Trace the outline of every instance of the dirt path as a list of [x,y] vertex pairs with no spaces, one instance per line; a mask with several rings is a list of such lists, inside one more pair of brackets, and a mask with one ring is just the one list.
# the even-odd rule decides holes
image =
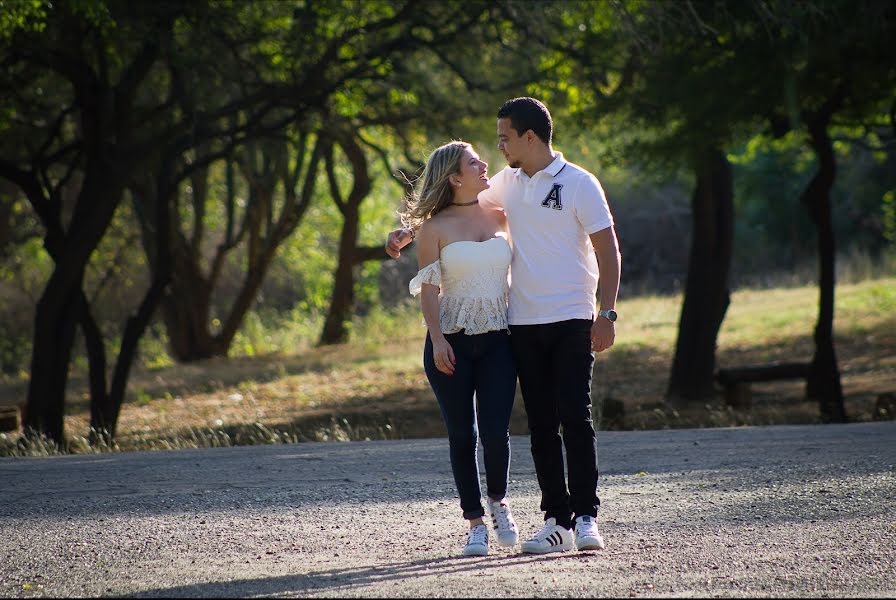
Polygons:
[[[443,439],[388,442],[323,443],[30,459],[0,459],[0,596],[353,596],[357,597],[672,596],[895,596],[896,586],[896,422],[845,425],[600,433],[599,450],[602,473],[602,530],[608,545],[604,551],[535,557],[497,548],[484,558],[458,557],[464,536]],[[513,438],[511,502],[524,537],[540,527],[539,498],[526,437]]]

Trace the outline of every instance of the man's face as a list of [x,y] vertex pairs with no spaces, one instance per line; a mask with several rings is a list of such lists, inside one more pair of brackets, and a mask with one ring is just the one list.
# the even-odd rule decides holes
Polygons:
[[522,164],[527,156],[530,148],[527,132],[522,135],[518,135],[516,130],[512,127],[510,118],[498,118],[497,123],[498,149],[504,156],[508,164],[512,168],[519,168]]

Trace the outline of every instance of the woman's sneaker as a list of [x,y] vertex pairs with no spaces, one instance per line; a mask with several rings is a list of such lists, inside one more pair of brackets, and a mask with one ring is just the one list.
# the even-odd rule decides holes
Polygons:
[[518,543],[519,537],[519,531],[508,505],[504,499],[500,501],[489,501],[488,505],[492,520],[493,529],[495,532],[500,546],[505,547],[513,547]]
[[543,529],[522,544],[522,552],[526,553],[541,554],[553,552],[572,550],[573,546],[573,536],[571,530],[565,528],[556,524],[556,518],[550,518],[545,521]]
[[579,550],[598,550],[604,548],[604,541],[598,530],[596,520],[590,516],[581,516],[576,518],[575,535],[576,545]]
[[484,556],[488,554],[488,532],[487,528],[484,524],[480,524],[471,528],[468,535],[468,539],[463,551],[463,556]]

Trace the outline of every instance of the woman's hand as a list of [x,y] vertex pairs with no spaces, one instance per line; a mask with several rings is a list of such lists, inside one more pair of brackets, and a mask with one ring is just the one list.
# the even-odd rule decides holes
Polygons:
[[441,372],[447,375],[453,375],[456,362],[455,356],[452,347],[442,335],[437,338],[432,338],[434,362],[437,369]]
[[385,249],[386,253],[391,257],[396,259],[399,258],[401,249],[413,241],[412,231],[406,228],[402,228],[388,233]]

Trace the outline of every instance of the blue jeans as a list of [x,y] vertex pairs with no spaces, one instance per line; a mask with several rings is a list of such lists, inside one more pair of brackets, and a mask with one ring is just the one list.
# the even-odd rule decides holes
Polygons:
[[424,368],[439,405],[448,432],[450,451],[450,460],[464,519],[482,518],[485,513],[482,505],[479,472],[477,459],[478,439],[482,440],[488,497],[493,500],[500,500],[506,496],[510,461],[509,422],[516,390],[516,375],[508,331],[493,331],[476,335],[467,335],[463,331],[445,336],[455,355],[456,361],[454,375],[445,375],[434,366],[432,341],[427,333],[424,351]]

